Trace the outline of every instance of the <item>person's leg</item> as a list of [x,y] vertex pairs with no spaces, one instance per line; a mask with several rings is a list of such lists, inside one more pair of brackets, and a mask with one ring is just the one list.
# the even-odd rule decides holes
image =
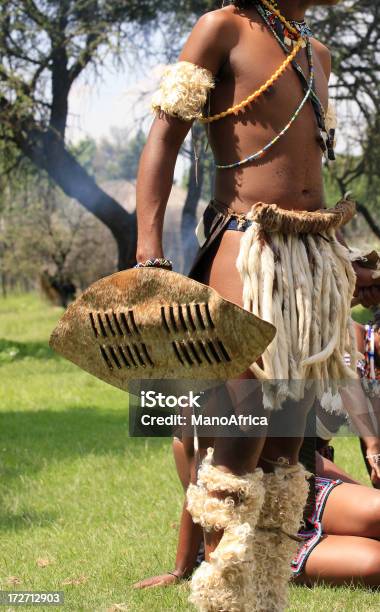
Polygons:
[[[193,571],[199,549],[202,539],[202,531],[201,527],[193,522],[190,514],[187,509],[186,499],[183,505],[181,514],[176,557],[174,571],[165,573],[145,579],[134,584],[134,589],[151,588],[161,586],[168,586],[175,583],[179,579],[188,577]],[[185,492],[190,482],[190,464],[181,439],[174,437],[172,447],[178,476]]]
[[303,574],[295,579],[295,583],[300,584],[315,585],[319,583],[324,583],[332,586],[349,585],[362,585],[374,587],[380,587],[380,542],[369,538],[353,536],[326,535],[312,551],[306,563]]
[[298,461],[298,454],[302,442],[301,438],[268,439],[265,445],[260,465],[273,468],[273,473],[264,473],[263,481],[265,489],[264,501],[257,524],[256,533],[253,543],[253,555],[256,561],[256,571],[254,577],[254,589],[256,593],[257,603],[254,612],[280,612],[286,609],[288,596],[288,586],[291,575],[291,561],[296,552],[297,546],[296,536],[301,524],[309,489],[305,469]]
[[[254,596],[251,587],[254,568],[251,550],[251,544],[264,495],[262,482],[263,472],[256,466],[263,446],[263,438],[244,435],[240,437],[217,437],[211,450],[199,469],[197,481],[189,486],[187,497],[189,510],[194,520],[204,527],[206,534],[207,559],[193,575],[190,601],[200,609],[241,610]],[[242,306],[242,283],[235,263],[240,245],[241,233],[227,230],[210,250],[208,257],[203,259],[203,268],[200,280],[212,287],[227,300]],[[255,394],[249,389],[241,394],[238,381],[228,381],[224,388],[225,396],[216,408],[217,413],[238,412],[248,410],[250,414],[259,414],[263,409],[261,401],[256,402]],[[255,378],[250,370],[242,373],[240,378],[241,382]]]
[[[248,436],[240,438],[216,438],[213,455],[201,468],[197,488],[190,487],[189,508],[195,520],[200,521],[208,533],[207,540],[208,563],[204,564],[193,576],[191,601],[204,610],[215,609],[219,604],[221,610],[244,609],[248,601],[252,601],[252,609],[278,611],[284,607],[290,572],[290,563],[296,544],[286,533],[296,533],[300,524],[308,488],[303,467],[297,464],[299,447],[302,440],[290,438],[286,441],[286,448],[279,440],[275,453],[275,460],[284,455],[291,465],[274,467],[270,465],[264,466],[266,470],[274,473],[264,475],[265,487],[261,470],[256,469],[266,439]],[[239,252],[241,233],[226,230],[205,271],[202,281],[210,285],[226,299],[242,306],[243,285],[235,263]],[[231,397],[238,400],[238,411],[264,415],[262,396],[253,385],[251,392],[240,383],[255,379],[250,370],[241,375],[240,381],[228,381]],[[276,576],[275,590],[272,579],[269,586],[268,576]],[[257,551],[253,548],[258,537],[261,543]],[[257,521],[261,521],[259,534],[256,529]],[[232,404],[236,411],[236,401]],[[255,579],[259,572],[260,580]],[[244,527],[248,522],[249,530]]]
[[366,537],[367,538],[380,539],[380,491],[363,486],[354,484],[343,483],[332,490],[329,495],[323,514],[322,521],[323,531],[328,534],[333,535]]
[[174,437],[172,445],[173,455],[176,467],[177,473],[182,485],[185,492],[190,482],[190,469],[188,459],[186,454],[184,448],[183,442],[178,437]]

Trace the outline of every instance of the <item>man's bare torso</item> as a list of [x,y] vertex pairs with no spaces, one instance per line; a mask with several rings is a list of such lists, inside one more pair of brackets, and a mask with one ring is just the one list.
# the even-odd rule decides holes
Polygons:
[[[279,140],[262,159],[246,164],[239,168],[217,170],[214,197],[239,211],[247,211],[255,201],[274,203],[286,208],[314,210],[324,206],[324,194],[322,178],[322,152],[317,140],[318,129],[312,105],[308,102],[286,135]],[[254,8],[239,11],[233,5],[214,12],[227,21],[227,34],[230,51],[217,76],[215,89],[211,96],[211,114],[218,113],[241,101],[267,81],[284,60],[285,54]],[[210,141],[217,163],[226,164],[239,160],[259,150],[283,129],[300,103],[304,95],[300,80],[291,65],[270,90],[237,116],[233,115],[210,124],[209,129]],[[328,102],[328,90],[329,54],[326,48],[317,41],[313,41],[316,90],[325,109]],[[309,72],[306,52],[303,48],[296,58],[307,77]]]

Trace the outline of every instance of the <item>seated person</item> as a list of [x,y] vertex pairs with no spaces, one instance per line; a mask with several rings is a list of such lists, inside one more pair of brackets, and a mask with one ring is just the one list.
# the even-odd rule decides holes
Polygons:
[[[300,541],[297,553],[292,562],[293,579],[296,584],[314,585],[321,583],[333,586],[342,585],[353,585],[373,587],[380,587],[380,492],[360,484],[333,463],[316,453],[316,488],[315,505],[308,517],[305,528],[299,532]],[[148,588],[171,585],[190,576],[202,556],[202,528],[194,523],[184,505],[181,521],[175,569],[162,575],[149,578],[135,584],[135,588]],[[185,491],[189,483],[189,468],[181,439],[174,438],[173,449],[178,474]]]

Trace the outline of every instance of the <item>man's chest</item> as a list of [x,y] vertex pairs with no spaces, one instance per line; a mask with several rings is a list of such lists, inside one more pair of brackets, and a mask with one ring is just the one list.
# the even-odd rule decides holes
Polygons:
[[[259,27],[255,23],[253,29],[244,28],[238,42],[232,50],[219,76],[216,93],[217,97],[221,100],[229,100],[233,99],[234,103],[245,98],[255,91],[259,91],[270,79],[272,84],[262,94],[258,96],[255,103],[258,111],[266,113],[280,112],[282,114],[295,109],[303,97],[302,78],[295,68],[290,64],[278,77],[273,79],[286,59],[286,55],[276,39],[263,27]],[[328,79],[322,66],[316,45],[312,43],[312,61],[314,73],[314,88],[324,108],[327,109],[328,97]],[[310,75],[310,62],[307,56],[306,49],[302,49],[295,57],[307,81]]]

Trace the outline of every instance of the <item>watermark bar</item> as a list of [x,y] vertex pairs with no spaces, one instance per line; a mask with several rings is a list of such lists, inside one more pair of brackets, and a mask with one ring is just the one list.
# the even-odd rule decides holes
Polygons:
[[62,605],[64,602],[64,591],[0,591],[0,605],[24,606],[37,605]]
[[188,380],[148,380],[140,379],[129,382],[129,432],[132,437],[184,437],[196,435],[200,437],[320,437],[324,439],[339,436],[358,436],[363,437],[378,436],[380,429],[380,394],[373,395],[363,388],[360,380],[346,380],[332,381],[331,388],[321,390],[319,381],[307,380],[286,381],[282,380],[267,380],[263,383],[253,379],[241,379],[224,381]]

